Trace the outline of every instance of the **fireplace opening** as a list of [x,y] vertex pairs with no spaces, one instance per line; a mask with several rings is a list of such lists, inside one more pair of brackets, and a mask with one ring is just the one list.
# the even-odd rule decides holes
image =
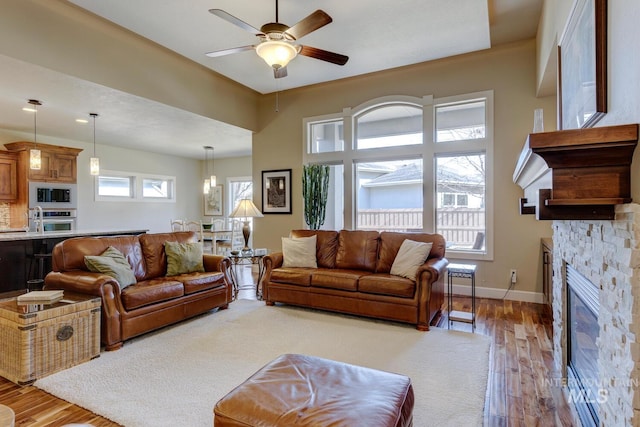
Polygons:
[[596,345],[599,334],[598,316],[599,310],[599,288],[571,266],[566,265],[567,297],[567,373],[568,397],[569,403],[573,403],[580,418],[583,426],[599,426],[598,405],[602,400],[602,387],[599,381],[598,350]]

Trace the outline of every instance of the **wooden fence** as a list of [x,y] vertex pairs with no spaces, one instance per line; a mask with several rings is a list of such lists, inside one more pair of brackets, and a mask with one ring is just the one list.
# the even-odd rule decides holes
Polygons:
[[[478,233],[485,233],[485,209],[457,208],[442,208],[436,210],[436,217],[437,231],[444,236],[449,245],[458,248],[471,248],[476,241]],[[413,209],[362,209],[357,212],[357,219],[358,229],[367,230],[404,232],[411,231],[423,231],[422,216],[422,209],[415,208]]]

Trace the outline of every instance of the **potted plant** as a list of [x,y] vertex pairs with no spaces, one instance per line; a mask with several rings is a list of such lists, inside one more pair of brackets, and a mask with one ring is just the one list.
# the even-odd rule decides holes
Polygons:
[[302,182],[303,186],[304,212],[305,221],[309,228],[313,230],[317,230],[324,224],[325,218],[329,184],[330,167],[326,165],[315,164],[303,166]]

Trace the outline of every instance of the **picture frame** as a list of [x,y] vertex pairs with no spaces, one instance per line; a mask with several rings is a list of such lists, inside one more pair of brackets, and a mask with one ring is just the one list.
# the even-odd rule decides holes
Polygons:
[[558,124],[560,129],[575,129],[592,127],[607,113],[607,0],[576,0],[558,47]]
[[209,193],[203,195],[204,211],[205,216],[223,216],[223,185],[217,185],[210,188]]
[[272,170],[262,171],[262,214],[292,214],[291,199],[291,175],[292,169],[284,169],[282,170]]

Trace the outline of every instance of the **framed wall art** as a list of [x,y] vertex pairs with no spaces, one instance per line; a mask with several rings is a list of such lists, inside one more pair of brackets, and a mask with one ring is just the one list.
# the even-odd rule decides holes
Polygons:
[[292,214],[291,201],[291,169],[284,170],[271,170],[262,172],[262,214]]
[[558,109],[560,129],[575,129],[591,127],[607,113],[607,0],[577,0],[571,12],[558,48],[558,66],[559,70],[558,83]]
[[211,187],[208,194],[204,194],[204,216],[219,216],[223,215],[223,189],[222,185],[216,185],[218,186]]

